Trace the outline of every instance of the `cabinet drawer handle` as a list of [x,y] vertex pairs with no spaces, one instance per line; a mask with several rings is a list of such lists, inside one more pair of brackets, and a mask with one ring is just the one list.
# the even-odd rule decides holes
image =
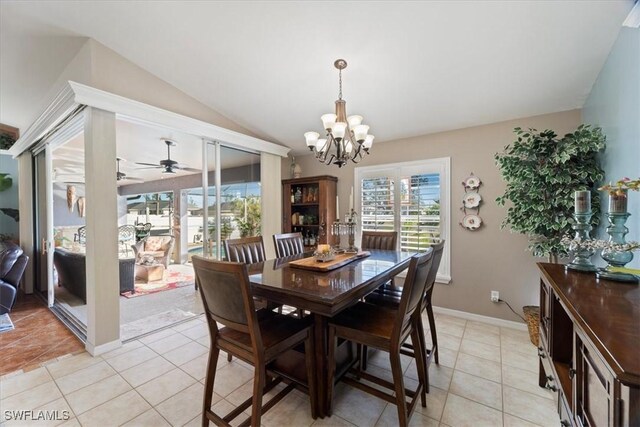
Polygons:
[[547,357],[546,356],[544,352],[541,347],[538,350],[538,356],[543,359]]
[[576,371],[575,369],[571,368],[569,370],[569,375],[570,379],[573,379],[575,377]]
[[548,384],[544,385],[546,386],[544,387],[554,392],[558,391],[557,390],[557,387],[551,384],[546,383]]

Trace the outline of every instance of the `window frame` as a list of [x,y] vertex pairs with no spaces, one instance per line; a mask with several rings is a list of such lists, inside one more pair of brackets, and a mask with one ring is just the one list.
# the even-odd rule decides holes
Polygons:
[[[451,280],[451,199],[450,172],[451,161],[450,157],[437,158],[360,167],[354,167],[354,207],[359,214],[363,212],[361,196],[362,179],[389,177],[394,180],[394,230],[400,232],[402,198],[401,191],[401,179],[407,175],[431,173],[438,173],[440,177],[440,237],[446,241],[440,266],[436,280],[437,283],[448,284]],[[361,241],[362,231],[362,224],[360,220],[357,229],[357,239]],[[406,270],[398,276],[405,277]]]

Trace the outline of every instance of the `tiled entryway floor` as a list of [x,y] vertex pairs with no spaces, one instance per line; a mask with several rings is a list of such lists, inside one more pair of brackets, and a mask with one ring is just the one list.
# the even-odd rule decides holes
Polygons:
[[[60,321],[56,317],[39,298],[33,295],[27,295],[19,293],[16,303],[9,315],[16,329],[0,333],[0,376],[17,370],[30,368],[60,356],[79,352],[84,350],[84,344]],[[3,385],[0,379],[0,389]]]
[[[6,410],[19,409],[66,410],[72,418],[62,424],[69,426],[165,426],[200,425],[201,403],[209,341],[206,322],[201,317],[180,325],[128,343],[118,350],[94,358],[85,353],[67,357],[26,373],[11,374],[0,379],[0,404],[3,417]],[[418,406],[410,421],[412,425],[445,426],[558,426],[559,422],[551,392],[538,387],[538,362],[534,345],[530,343],[526,332],[438,314],[436,320],[441,351],[439,366],[432,364],[430,368],[431,387],[426,408]],[[341,383],[336,389],[333,417],[315,421],[311,419],[308,398],[295,390],[262,417],[264,426],[352,426],[397,425],[396,407]],[[235,359],[229,364],[223,355],[218,362],[213,410],[226,413],[252,394],[252,368]],[[386,352],[371,355],[369,368],[377,375],[391,376]],[[404,362],[406,385],[413,388],[417,377],[414,361],[406,356]],[[27,425],[48,425],[44,421]]]

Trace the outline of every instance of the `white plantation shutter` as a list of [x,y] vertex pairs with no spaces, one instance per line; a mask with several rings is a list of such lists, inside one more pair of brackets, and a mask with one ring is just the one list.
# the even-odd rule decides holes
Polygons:
[[361,183],[361,203],[362,201],[361,216],[362,230],[373,231],[392,231],[395,227],[394,198],[394,183],[392,177],[379,177],[363,179]]
[[[399,231],[399,251],[421,252],[442,239],[448,240],[450,234],[449,177],[450,158],[443,158],[416,162],[409,162],[383,166],[361,167],[355,169],[356,195],[356,210],[360,216],[361,231]],[[438,275],[438,281],[448,283],[450,279],[450,255],[449,244],[446,244]]]
[[438,173],[413,175],[404,177],[400,179],[401,189],[400,220],[400,249],[408,251],[423,251],[440,240],[440,178]]

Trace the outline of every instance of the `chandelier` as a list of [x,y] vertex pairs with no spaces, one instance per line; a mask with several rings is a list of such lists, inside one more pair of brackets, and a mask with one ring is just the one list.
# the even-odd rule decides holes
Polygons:
[[308,132],[304,134],[307,147],[314,153],[317,160],[328,165],[332,163],[342,167],[350,160],[356,164],[363,158],[364,154],[368,154],[375,136],[368,134],[369,126],[362,124],[363,117],[358,115],[346,116],[346,101],[342,99],[342,70],[347,67],[347,62],[341,58],[334,62],[334,66],[339,70],[339,96],[335,103],[335,114],[331,113],[322,115],[321,119],[326,133],[326,138],[320,138],[319,132]]

